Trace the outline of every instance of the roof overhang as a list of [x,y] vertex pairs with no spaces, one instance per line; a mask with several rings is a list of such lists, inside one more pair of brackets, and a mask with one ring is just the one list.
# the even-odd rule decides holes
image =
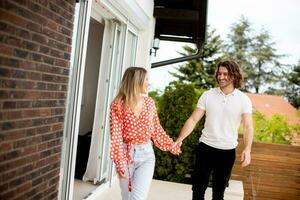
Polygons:
[[207,6],[207,0],[154,0],[154,14],[153,14],[156,19],[155,32],[155,38],[159,38],[161,40],[174,41],[195,43],[199,49],[204,44],[206,37]]

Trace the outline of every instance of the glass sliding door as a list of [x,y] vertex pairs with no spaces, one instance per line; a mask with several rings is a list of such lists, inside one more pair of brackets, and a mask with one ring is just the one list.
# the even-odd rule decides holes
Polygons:
[[104,126],[104,133],[101,137],[102,147],[100,151],[100,158],[99,179],[102,183],[110,180],[111,169],[112,163],[109,157],[109,143],[110,139],[109,126],[109,119],[110,105],[112,101],[116,94],[121,77],[122,68],[122,64],[124,48],[124,25],[119,24],[117,21],[112,22],[113,30],[113,39],[111,53],[110,67],[108,75],[108,92],[106,96],[106,108],[105,112],[106,114]]
[[127,32],[126,41],[126,47],[124,61],[124,67],[127,68],[135,65],[135,59],[137,43],[137,36],[132,31],[128,30]]

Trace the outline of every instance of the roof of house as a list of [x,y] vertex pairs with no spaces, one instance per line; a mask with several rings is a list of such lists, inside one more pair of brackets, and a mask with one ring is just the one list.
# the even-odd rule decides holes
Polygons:
[[248,97],[251,99],[253,106],[254,110],[260,112],[266,116],[268,118],[272,117],[273,114],[278,113],[286,117],[288,121],[289,124],[295,124],[300,123],[300,121],[296,114],[297,110],[296,108],[295,108],[281,96],[262,94],[257,94],[247,93]]

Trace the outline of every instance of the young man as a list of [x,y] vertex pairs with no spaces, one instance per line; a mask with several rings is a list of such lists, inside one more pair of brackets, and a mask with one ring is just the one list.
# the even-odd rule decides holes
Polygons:
[[241,157],[242,167],[249,165],[251,160],[251,155],[250,155],[253,138],[252,115],[252,105],[250,100],[244,93],[239,90],[243,82],[243,77],[239,65],[232,61],[223,61],[218,64],[215,76],[219,86],[203,93],[199,99],[197,107],[189,118],[185,123],[175,144],[181,144],[184,139],[192,132],[197,122],[206,114],[205,123],[196,153],[196,161],[194,173],[192,174],[193,186],[193,200],[204,200],[205,191],[208,185],[210,173],[212,172],[213,180],[213,200],[223,200],[224,192],[229,180],[235,159],[235,149],[238,143],[238,129],[241,122],[243,125],[244,149]]

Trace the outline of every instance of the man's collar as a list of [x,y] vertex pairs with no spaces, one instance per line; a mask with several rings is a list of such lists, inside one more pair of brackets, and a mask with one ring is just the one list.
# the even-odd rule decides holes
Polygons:
[[219,88],[221,87],[217,87],[217,89],[218,93],[219,93],[226,96],[233,95],[235,95],[237,91],[237,90],[238,89],[234,88],[233,92],[229,93],[230,94],[226,94]]

